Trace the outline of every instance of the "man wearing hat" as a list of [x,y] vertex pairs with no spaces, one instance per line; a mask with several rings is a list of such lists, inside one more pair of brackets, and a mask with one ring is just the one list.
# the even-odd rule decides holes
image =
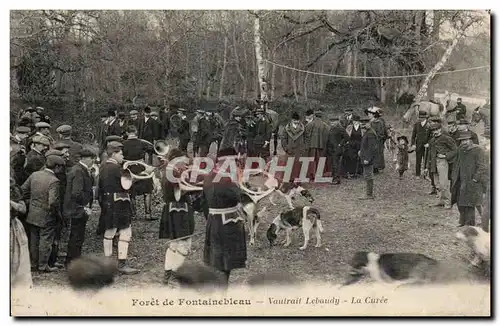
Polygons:
[[[306,113],[306,121],[310,121],[305,125],[305,143],[307,152],[307,156],[313,158],[313,162],[310,162],[308,168],[307,176],[311,181],[314,180],[317,171],[317,167],[321,158],[325,159],[327,142],[329,129],[329,125],[327,124],[319,118],[315,116],[313,110],[308,110]],[[319,171],[319,175],[323,175],[324,171]]]
[[346,108],[343,113],[339,120],[341,125],[345,128],[352,123],[353,109],[351,108]]
[[50,143],[48,139],[43,136],[37,135],[32,138],[31,150],[27,153],[26,157],[25,168],[24,166],[25,174],[26,179],[33,173],[40,170],[44,166],[45,162],[45,158],[44,154],[50,148]]
[[425,156],[426,150],[429,146],[428,144],[431,136],[431,132],[429,129],[428,115],[426,111],[419,111],[418,117],[419,121],[414,124],[412,132],[410,149],[416,151],[415,174],[418,178],[421,174],[421,170],[422,160],[425,164],[426,159]]
[[289,180],[283,180],[283,182],[294,182],[295,178],[299,178],[300,174],[301,164],[300,159],[304,154],[305,149],[304,138],[304,134],[305,128],[301,120],[298,112],[294,112],[291,117],[291,121],[284,126],[282,135],[281,136],[281,145],[286,154],[288,158],[293,157],[294,161],[292,169]]
[[106,150],[108,158],[100,170],[99,185],[99,201],[101,206],[102,212],[100,220],[100,226],[104,231],[104,237],[103,241],[104,253],[105,257],[111,257],[113,253],[113,239],[119,233],[118,250],[118,269],[121,273],[128,274],[137,274],[139,270],[129,267],[127,263],[128,249],[132,234],[131,225],[132,211],[130,194],[121,186],[121,167],[123,160],[122,143],[111,141],[107,146]]
[[107,113],[101,113],[100,118],[101,118],[97,131],[95,139],[95,145],[97,145],[98,146],[100,151],[103,151],[105,147],[105,139],[107,135],[107,127],[106,122],[108,118],[108,117]]
[[272,127],[269,122],[266,118],[264,109],[258,107],[255,111],[255,117],[252,125],[248,126],[247,146],[248,150],[248,155],[251,157],[260,157],[267,160],[270,155],[269,145],[272,133]]
[[[123,142],[123,138],[120,136],[114,135],[110,135],[112,136],[107,136],[105,139],[105,144],[106,148],[107,146],[110,142]],[[100,158],[100,165],[103,166],[108,157],[107,154],[106,150],[104,150]]]
[[187,147],[191,138],[190,122],[187,120],[186,111],[184,108],[178,108],[177,111],[176,117],[172,116],[171,123],[171,125],[178,135],[179,141],[179,149],[184,152],[187,152]]
[[333,180],[332,179],[333,184],[340,184],[341,182],[340,178],[341,172],[341,162],[345,144],[349,136],[348,135],[345,128],[343,128],[339,120],[339,117],[333,116],[329,118],[331,125],[330,130],[328,135],[327,146],[327,157],[329,158]]
[[80,160],[69,170],[67,177],[68,181],[64,199],[64,207],[65,217],[71,221],[70,233],[68,243],[66,261],[66,267],[72,260],[80,257],[86,229],[86,224],[91,213],[89,206],[93,199],[93,180],[91,176],[90,169],[94,163],[97,156],[93,151],[87,148],[83,148],[79,154]]
[[152,111],[151,114],[151,118],[154,123],[152,126],[153,136],[153,142],[157,140],[164,139],[165,139],[163,122],[159,119],[159,112],[157,111]]
[[130,125],[134,125],[137,129],[138,131],[139,127],[138,111],[134,109],[129,112],[129,119],[127,120],[127,124]]
[[365,180],[366,184],[366,196],[358,198],[361,200],[369,200],[374,199],[374,182],[373,177],[374,165],[378,149],[377,135],[370,125],[372,119],[366,118],[360,120],[363,132],[363,136],[362,136],[359,154],[360,161],[362,165],[363,169],[363,176]]
[[250,112],[246,109],[237,107],[232,110],[230,115],[230,119],[227,124],[221,142],[220,148],[234,148],[238,154],[243,154],[247,152],[246,145],[246,141],[248,132],[245,118]]
[[[474,144],[479,145],[479,142],[478,135],[470,129],[470,125],[469,121],[465,119],[460,119],[462,120],[458,120],[457,123],[456,128],[457,126],[457,131],[469,131],[471,135],[472,138],[471,139]],[[457,147],[460,143],[456,137],[458,137],[458,133],[456,133],[454,138],[457,142]]]
[[441,123],[431,123],[430,128],[433,136],[429,143],[429,151],[426,169],[429,173],[431,177],[431,181],[438,177],[437,187],[440,191],[438,195],[439,201],[433,206],[444,206],[445,209],[451,209],[448,176],[449,163],[453,161],[457,147],[455,141],[448,135],[443,133]]
[[117,114],[115,110],[109,108],[108,113],[108,117],[105,123],[106,133],[107,136],[114,135],[118,136],[122,136],[120,127],[118,124]]
[[457,98],[457,103],[455,107],[453,109],[449,110],[448,109],[448,113],[455,113],[457,121],[462,119],[466,119],[466,114],[467,112],[466,107],[462,102],[462,98]]
[[70,168],[77,162],[79,161],[79,152],[83,149],[83,145],[79,142],[73,141],[71,136],[72,128],[70,125],[62,125],[55,130],[59,135],[60,142],[65,143],[69,146],[67,151],[69,156],[67,163],[67,167]]
[[387,129],[384,121],[380,117],[380,112],[379,108],[372,106],[365,110],[365,114],[366,113],[370,119],[370,126],[374,131],[377,137],[378,150],[374,162],[373,166],[375,174],[384,169],[385,169],[384,145],[387,138],[388,138]]
[[39,115],[41,123],[42,122],[46,122],[44,123],[50,124],[51,120],[50,121],[50,117],[45,114],[45,109],[42,107],[39,106],[35,108],[37,114]]
[[10,136],[10,165],[14,172],[14,178],[17,185],[21,185],[25,181],[24,172],[24,166],[26,159],[26,140],[30,131],[30,128],[23,126],[18,126],[15,131],[13,135]]
[[[32,137],[32,138],[35,136],[40,136],[44,137],[48,139],[50,144],[49,146],[51,146],[54,144],[54,140],[50,133],[50,127],[51,127],[48,123],[44,122],[38,122],[35,124],[36,132]],[[27,145],[31,145],[31,141],[27,141],[30,143]]]
[[346,146],[345,150],[343,154],[342,172],[347,174],[348,178],[352,177],[356,177],[362,174],[363,170],[362,165],[359,160],[359,152],[361,144],[362,136],[362,129],[359,115],[353,113],[352,118],[352,123],[347,126],[346,131],[348,137],[346,141]]
[[191,138],[192,140],[193,138],[193,156],[195,156],[198,154],[199,146],[198,132],[199,130],[199,123],[205,116],[205,112],[203,108],[199,108],[195,110],[195,115],[190,124]]
[[29,240],[31,264],[33,270],[44,272],[53,272],[58,268],[49,266],[49,258],[51,254],[55,238],[57,224],[62,221],[62,215],[60,209],[60,203],[59,188],[60,182],[55,175],[65,169],[65,163],[63,159],[55,155],[50,155],[47,160],[45,169],[33,172],[21,187],[23,194],[29,194],[29,208],[26,221],[29,226],[30,242]]
[[200,157],[206,157],[209,152],[210,146],[213,140],[215,131],[213,126],[211,124],[210,117],[206,109],[197,109],[197,114],[202,114],[198,118],[193,127],[197,131],[193,133],[193,149],[199,149],[199,153],[195,152],[194,151],[193,155],[199,154]]
[[470,225],[475,227],[475,211],[476,207],[482,205],[484,192],[488,181],[485,154],[484,150],[479,146],[472,143],[472,134],[468,131],[460,131],[457,138],[460,142],[452,174],[451,201],[452,204],[457,204],[460,215],[459,222],[459,226]]
[[222,117],[218,112],[217,108],[214,107],[207,109],[206,114],[208,118],[212,132],[212,137],[211,142],[215,142],[217,145],[217,151],[219,150],[222,138],[224,131],[225,122]]

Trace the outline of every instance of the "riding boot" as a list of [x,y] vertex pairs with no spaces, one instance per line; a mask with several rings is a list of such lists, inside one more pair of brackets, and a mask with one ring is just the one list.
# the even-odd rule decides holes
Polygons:
[[365,197],[361,197],[358,199],[363,200],[372,200],[374,199],[373,192],[373,187],[374,183],[372,182],[375,180],[371,179],[370,180],[366,180],[366,193]]
[[131,202],[132,214],[133,218],[136,218],[137,216],[137,207],[136,198],[134,197],[131,198]]

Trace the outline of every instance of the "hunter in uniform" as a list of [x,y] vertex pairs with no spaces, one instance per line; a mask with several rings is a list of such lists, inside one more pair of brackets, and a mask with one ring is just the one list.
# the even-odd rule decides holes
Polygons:
[[[241,192],[237,181],[231,178],[222,176],[218,176],[219,169],[222,168],[226,160],[236,160],[237,151],[233,148],[221,149],[218,153],[216,166],[212,172],[204,178],[203,195],[205,206],[205,215],[207,219],[204,249],[204,263],[224,273],[228,283],[231,270],[246,267],[247,254],[245,222],[241,204]],[[236,164],[231,164],[229,168],[221,173],[236,172],[231,170]]]
[[[195,226],[194,212],[191,200],[191,194],[180,190],[178,183],[170,180],[165,172],[162,176],[162,188],[164,203],[159,232],[159,239],[170,239],[165,253],[164,282],[167,285],[172,278],[173,274],[184,262],[191,249],[191,235],[193,234]],[[186,153],[174,147],[169,155],[168,161],[172,163],[167,165],[167,173],[178,179],[183,171],[181,162],[171,161],[177,158],[184,158],[187,164],[188,160]]]
[[99,199],[103,213],[101,216],[103,226],[105,231],[103,240],[104,254],[107,257],[111,257],[113,253],[113,239],[119,233],[118,250],[118,271],[125,274],[137,274],[139,270],[129,267],[127,263],[128,249],[132,234],[131,225],[132,211],[130,198],[130,194],[121,186],[121,167],[123,160],[122,143],[116,142],[110,142],[106,149],[108,158],[104,165],[100,170],[99,187]]
[[[135,126],[131,125],[127,127],[127,139],[123,143],[123,156],[125,161],[139,161],[144,162],[145,154],[153,155],[154,150],[153,146],[149,143],[140,140],[137,136],[137,130]],[[152,218],[152,205],[153,179],[147,179],[143,180],[139,180],[134,182],[130,190],[132,208],[135,216],[136,212],[136,196],[144,196],[144,204],[145,214],[150,216],[145,218],[148,220],[156,220],[157,218]],[[135,166],[131,166],[130,169],[135,174],[139,174],[143,170],[141,166],[137,166],[139,170],[134,170]]]
[[212,132],[212,137],[211,142],[216,142],[217,146],[217,152],[220,148],[221,142],[224,129],[225,122],[224,121],[220,114],[219,114],[215,108],[211,108],[206,111],[211,128]]

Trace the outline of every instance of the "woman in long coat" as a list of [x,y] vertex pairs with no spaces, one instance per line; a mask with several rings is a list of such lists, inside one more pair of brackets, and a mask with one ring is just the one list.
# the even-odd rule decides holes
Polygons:
[[343,157],[342,169],[341,174],[347,174],[348,177],[354,176],[355,177],[362,174],[362,164],[360,164],[359,159],[358,153],[360,149],[361,145],[362,133],[362,129],[360,123],[360,118],[356,113],[352,117],[352,123],[347,126],[346,131],[348,135],[348,139],[345,145]]
[[451,204],[457,204],[460,215],[459,225],[475,225],[475,207],[482,205],[484,192],[486,188],[485,186],[488,181],[486,163],[484,150],[479,146],[472,143],[470,132],[464,131],[459,134],[457,138],[460,142],[460,146],[457,151],[456,158],[452,173]]
[[366,110],[367,115],[371,118],[370,123],[371,127],[375,132],[377,136],[378,151],[375,157],[374,164],[374,174],[381,170],[385,169],[384,146],[385,142],[388,137],[387,130],[384,120],[380,118],[380,114],[376,108],[372,107]]
[[289,180],[282,180],[288,182],[292,182],[299,177],[300,173],[301,167],[300,157],[304,155],[305,151],[304,134],[305,128],[300,119],[299,114],[295,112],[292,116],[292,119],[283,129],[281,140],[281,144],[288,157],[294,157],[294,161],[293,166]]

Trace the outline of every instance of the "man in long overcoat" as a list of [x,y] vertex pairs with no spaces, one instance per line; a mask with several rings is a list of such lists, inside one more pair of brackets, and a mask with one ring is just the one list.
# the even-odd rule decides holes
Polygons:
[[292,182],[299,177],[301,168],[301,163],[299,159],[303,156],[305,152],[305,148],[304,135],[305,128],[303,124],[300,120],[300,116],[297,112],[293,112],[291,121],[283,128],[283,131],[281,137],[281,145],[288,157],[294,157],[294,162],[290,176],[290,180],[282,180],[285,182]]
[[459,226],[468,225],[475,226],[475,212],[476,206],[482,205],[484,192],[485,192],[487,180],[487,171],[486,167],[485,154],[483,149],[477,145],[473,144],[471,133],[463,130],[457,138],[461,142],[456,155],[456,159],[452,176],[452,193],[451,204],[457,204],[460,215]]
[[347,133],[345,127],[344,129],[339,121],[339,117],[331,117],[330,120],[331,124],[332,124],[328,135],[327,148],[327,155],[330,161],[331,173],[332,173],[333,181],[332,179],[333,184],[340,184],[341,164],[341,160],[344,147],[345,143],[349,137]]
[[370,119],[366,119],[361,120],[363,132],[359,154],[360,161],[363,167],[363,176],[365,180],[366,184],[366,196],[358,199],[364,200],[369,199],[374,199],[373,191],[374,189],[373,171],[377,153],[378,151],[378,146],[377,135],[370,125]]
[[[312,182],[315,178],[315,177],[320,159],[322,159],[326,162],[325,152],[328,138],[329,127],[326,123],[316,116],[312,110],[308,110],[306,113],[306,121],[310,121],[306,124],[304,133],[305,139],[305,144],[307,156],[313,158],[313,162],[309,163],[307,176]],[[323,171],[320,171],[320,175],[323,175]]]
[[377,173],[385,168],[384,146],[385,142],[388,137],[387,129],[384,120],[380,118],[380,114],[376,107],[371,107],[365,110],[366,113],[370,119],[370,125],[374,132],[376,133],[377,137],[378,150],[374,162],[374,173]]

